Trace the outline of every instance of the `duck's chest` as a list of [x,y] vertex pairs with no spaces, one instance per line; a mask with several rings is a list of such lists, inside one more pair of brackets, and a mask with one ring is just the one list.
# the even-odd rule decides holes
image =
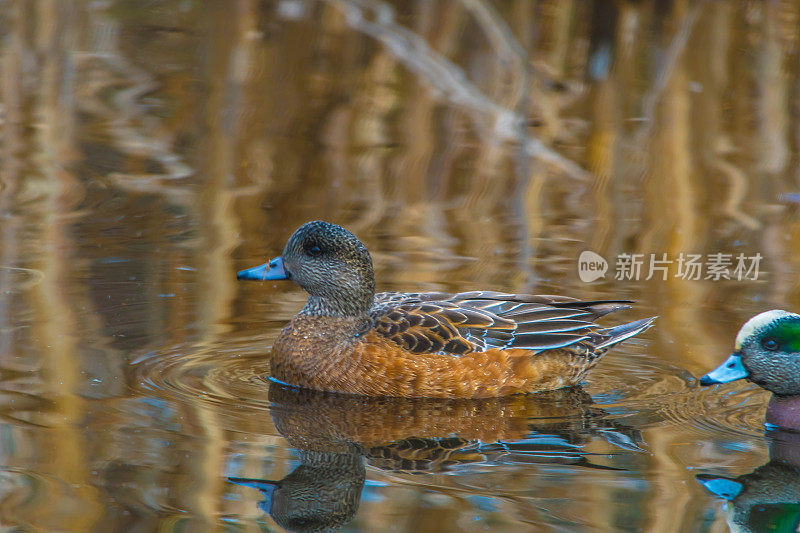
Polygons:
[[299,316],[293,319],[279,335],[274,344],[270,363],[272,375],[276,378],[291,384],[305,386],[313,386],[313,381],[321,379],[327,374],[335,373],[343,357],[352,351],[354,345],[359,342],[358,330],[364,325],[358,319],[350,318]]

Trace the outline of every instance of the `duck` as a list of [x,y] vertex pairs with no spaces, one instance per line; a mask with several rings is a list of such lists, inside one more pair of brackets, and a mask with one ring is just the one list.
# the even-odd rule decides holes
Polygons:
[[800,315],[788,311],[775,309],[758,314],[750,319],[741,327],[736,336],[733,353],[718,367],[700,378],[700,384],[704,386],[726,383],[741,379],[745,379],[772,393],[765,415],[766,426],[789,429],[800,430]]
[[595,319],[630,306],[627,300],[584,301],[562,296],[512,294],[492,291],[452,292],[376,292],[372,258],[364,244],[352,233],[341,226],[320,220],[304,223],[289,237],[282,256],[237,273],[237,280],[292,280],[308,293],[307,302],[275,339],[271,352],[270,365],[271,381],[295,387],[365,396],[439,398],[486,398],[552,390],[578,385],[608,349],[650,328],[655,316],[608,328],[598,326]]

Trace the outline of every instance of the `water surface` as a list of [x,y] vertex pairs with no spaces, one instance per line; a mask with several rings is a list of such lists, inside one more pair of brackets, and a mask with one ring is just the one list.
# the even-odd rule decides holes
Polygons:
[[[773,308],[800,309],[799,92],[800,7],[793,3],[473,1],[451,2],[303,1],[6,1],[0,7],[0,521],[11,531],[252,531],[327,527],[355,531],[725,531],[737,507],[724,504],[695,479],[696,474],[737,477],[769,462],[771,440],[761,424],[767,394],[744,382],[700,390],[696,379],[728,355],[738,326],[754,313]],[[286,390],[268,382],[268,349],[281,327],[301,307],[305,295],[293,284],[235,282],[235,272],[279,254],[294,227],[317,217],[342,224],[357,234],[373,253],[379,290],[500,291],[636,300],[635,307],[605,319],[610,324],[659,314],[657,326],[609,353],[579,390],[479,402],[369,400]],[[677,271],[680,254],[762,256],[755,279],[687,279]],[[610,261],[606,277],[587,284],[578,276],[578,256],[588,249]],[[643,254],[640,276],[616,275],[620,254]],[[672,262],[648,278],[650,256]]]

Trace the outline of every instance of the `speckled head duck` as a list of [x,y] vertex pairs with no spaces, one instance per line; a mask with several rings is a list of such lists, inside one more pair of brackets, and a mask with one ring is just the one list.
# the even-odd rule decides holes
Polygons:
[[607,313],[629,307],[625,301],[582,301],[561,296],[535,296],[482,291],[453,294],[435,292],[421,293],[375,293],[372,260],[365,246],[350,231],[329,222],[316,221],[303,224],[289,239],[282,256],[260,266],[238,272],[238,279],[253,280],[291,279],[309,293],[308,302],[275,339],[270,364],[273,379],[289,385],[326,391],[376,396],[472,398],[551,390],[578,384],[610,347],[647,329],[654,319],[645,319],[611,328],[600,328],[594,321]]
[[781,310],[771,310],[755,316],[746,322],[737,334],[734,351],[723,364],[701,378],[700,383],[706,385],[725,383],[740,379],[746,379],[773,393],[766,415],[766,423],[776,426],[800,430],[800,315]]

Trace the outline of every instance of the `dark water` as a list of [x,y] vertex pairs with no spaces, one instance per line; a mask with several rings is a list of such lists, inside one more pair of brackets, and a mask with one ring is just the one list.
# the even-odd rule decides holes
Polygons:
[[[768,461],[792,454],[791,438],[765,435],[762,420],[767,395],[746,382],[700,390],[696,378],[727,356],[740,323],[770,308],[800,309],[800,178],[799,4],[792,2],[695,2],[411,1],[52,1],[0,0],[0,524],[7,531],[246,531],[335,528],[351,531],[727,531],[728,522],[757,529],[771,523],[763,494],[793,494],[799,476]],[[294,285],[236,283],[235,272],[278,254],[295,226],[318,217],[342,224],[357,234],[373,253],[379,290],[494,290],[636,300],[636,306],[608,322],[660,315],[656,327],[607,354],[582,389],[478,402],[373,400],[286,390],[265,380],[271,341],[305,299]],[[695,475],[737,477],[764,466],[758,481],[727,506],[699,483]],[[729,280],[679,275],[678,259],[690,255],[730,254]],[[589,249],[610,261],[606,277],[587,284],[578,275],[578,256]],[[739,280],[733,270],[738,256],[761,257],[758,274]],[[644,254],[639,277],[619,270],[621,254]],[[648,279],[649,260],[664,254],[671,264]]]

